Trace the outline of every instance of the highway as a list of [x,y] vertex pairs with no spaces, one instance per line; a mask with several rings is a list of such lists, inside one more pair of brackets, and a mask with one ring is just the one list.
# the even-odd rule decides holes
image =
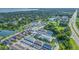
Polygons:
[[69,26],[72,32],[71,39],[72,37],[79,46],[79,31],[77,27],[76,26],[76,22],[77,14],[77,10],[76,10],[70,19],[69,24]]

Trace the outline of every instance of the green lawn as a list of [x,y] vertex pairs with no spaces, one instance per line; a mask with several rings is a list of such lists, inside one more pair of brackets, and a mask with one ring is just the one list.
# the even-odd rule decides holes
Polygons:
[[[59,50],[79,50],[79,47],[74,40],[74,39],[71,38],[69,41],[69,45],[67,44],[65,45],[61,42],[59,42]],[[66,49],[67,45],[69,48]]]
[[55,46],[55,41],[53,39],[50,43],[50,44],[52,47]]
[[63,31],[64,29],[65,28],[60,26],[55,28],[59,30],[57,31]]
[[79,22],[79,18],[77,18],[76,21]]
[[74,39],[71,38],[70,41],[71,46],[72,44],[72,50],[79,50],[79,47],[74,40]]

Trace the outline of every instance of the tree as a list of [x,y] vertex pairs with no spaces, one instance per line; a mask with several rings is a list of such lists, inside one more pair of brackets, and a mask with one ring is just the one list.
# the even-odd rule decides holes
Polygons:
[[9,48],[9,47],[5,45],[0,43],[0,50],[8,50]]

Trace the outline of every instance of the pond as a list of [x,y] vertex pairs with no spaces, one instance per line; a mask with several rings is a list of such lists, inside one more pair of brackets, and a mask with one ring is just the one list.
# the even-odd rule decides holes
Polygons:
[[15,33],[15,31],[5,30],[0,30],[0,36],[1,36],[5,37]]

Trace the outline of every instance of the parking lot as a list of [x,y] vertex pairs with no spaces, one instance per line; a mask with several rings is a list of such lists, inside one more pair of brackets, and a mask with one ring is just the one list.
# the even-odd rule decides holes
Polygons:
[[[44,50],[51,50],[52,49],[52,46],[49,44],[40,40],[33,38],[32,36],[29,35],[29,36],[26,36],[14,44],[9,47],[12,47],[11,49],[14,47],[15,47],[14,51],[16,48],[17,47],[17,51],[19,49],[19,50],[25,50],[26,48],[27,50],[36,50],[37,49],[37,50],[43,50],[44,49]],[[50,46],[50,47],[49,46]],[[51,47],[51,48],[50,48]]]

